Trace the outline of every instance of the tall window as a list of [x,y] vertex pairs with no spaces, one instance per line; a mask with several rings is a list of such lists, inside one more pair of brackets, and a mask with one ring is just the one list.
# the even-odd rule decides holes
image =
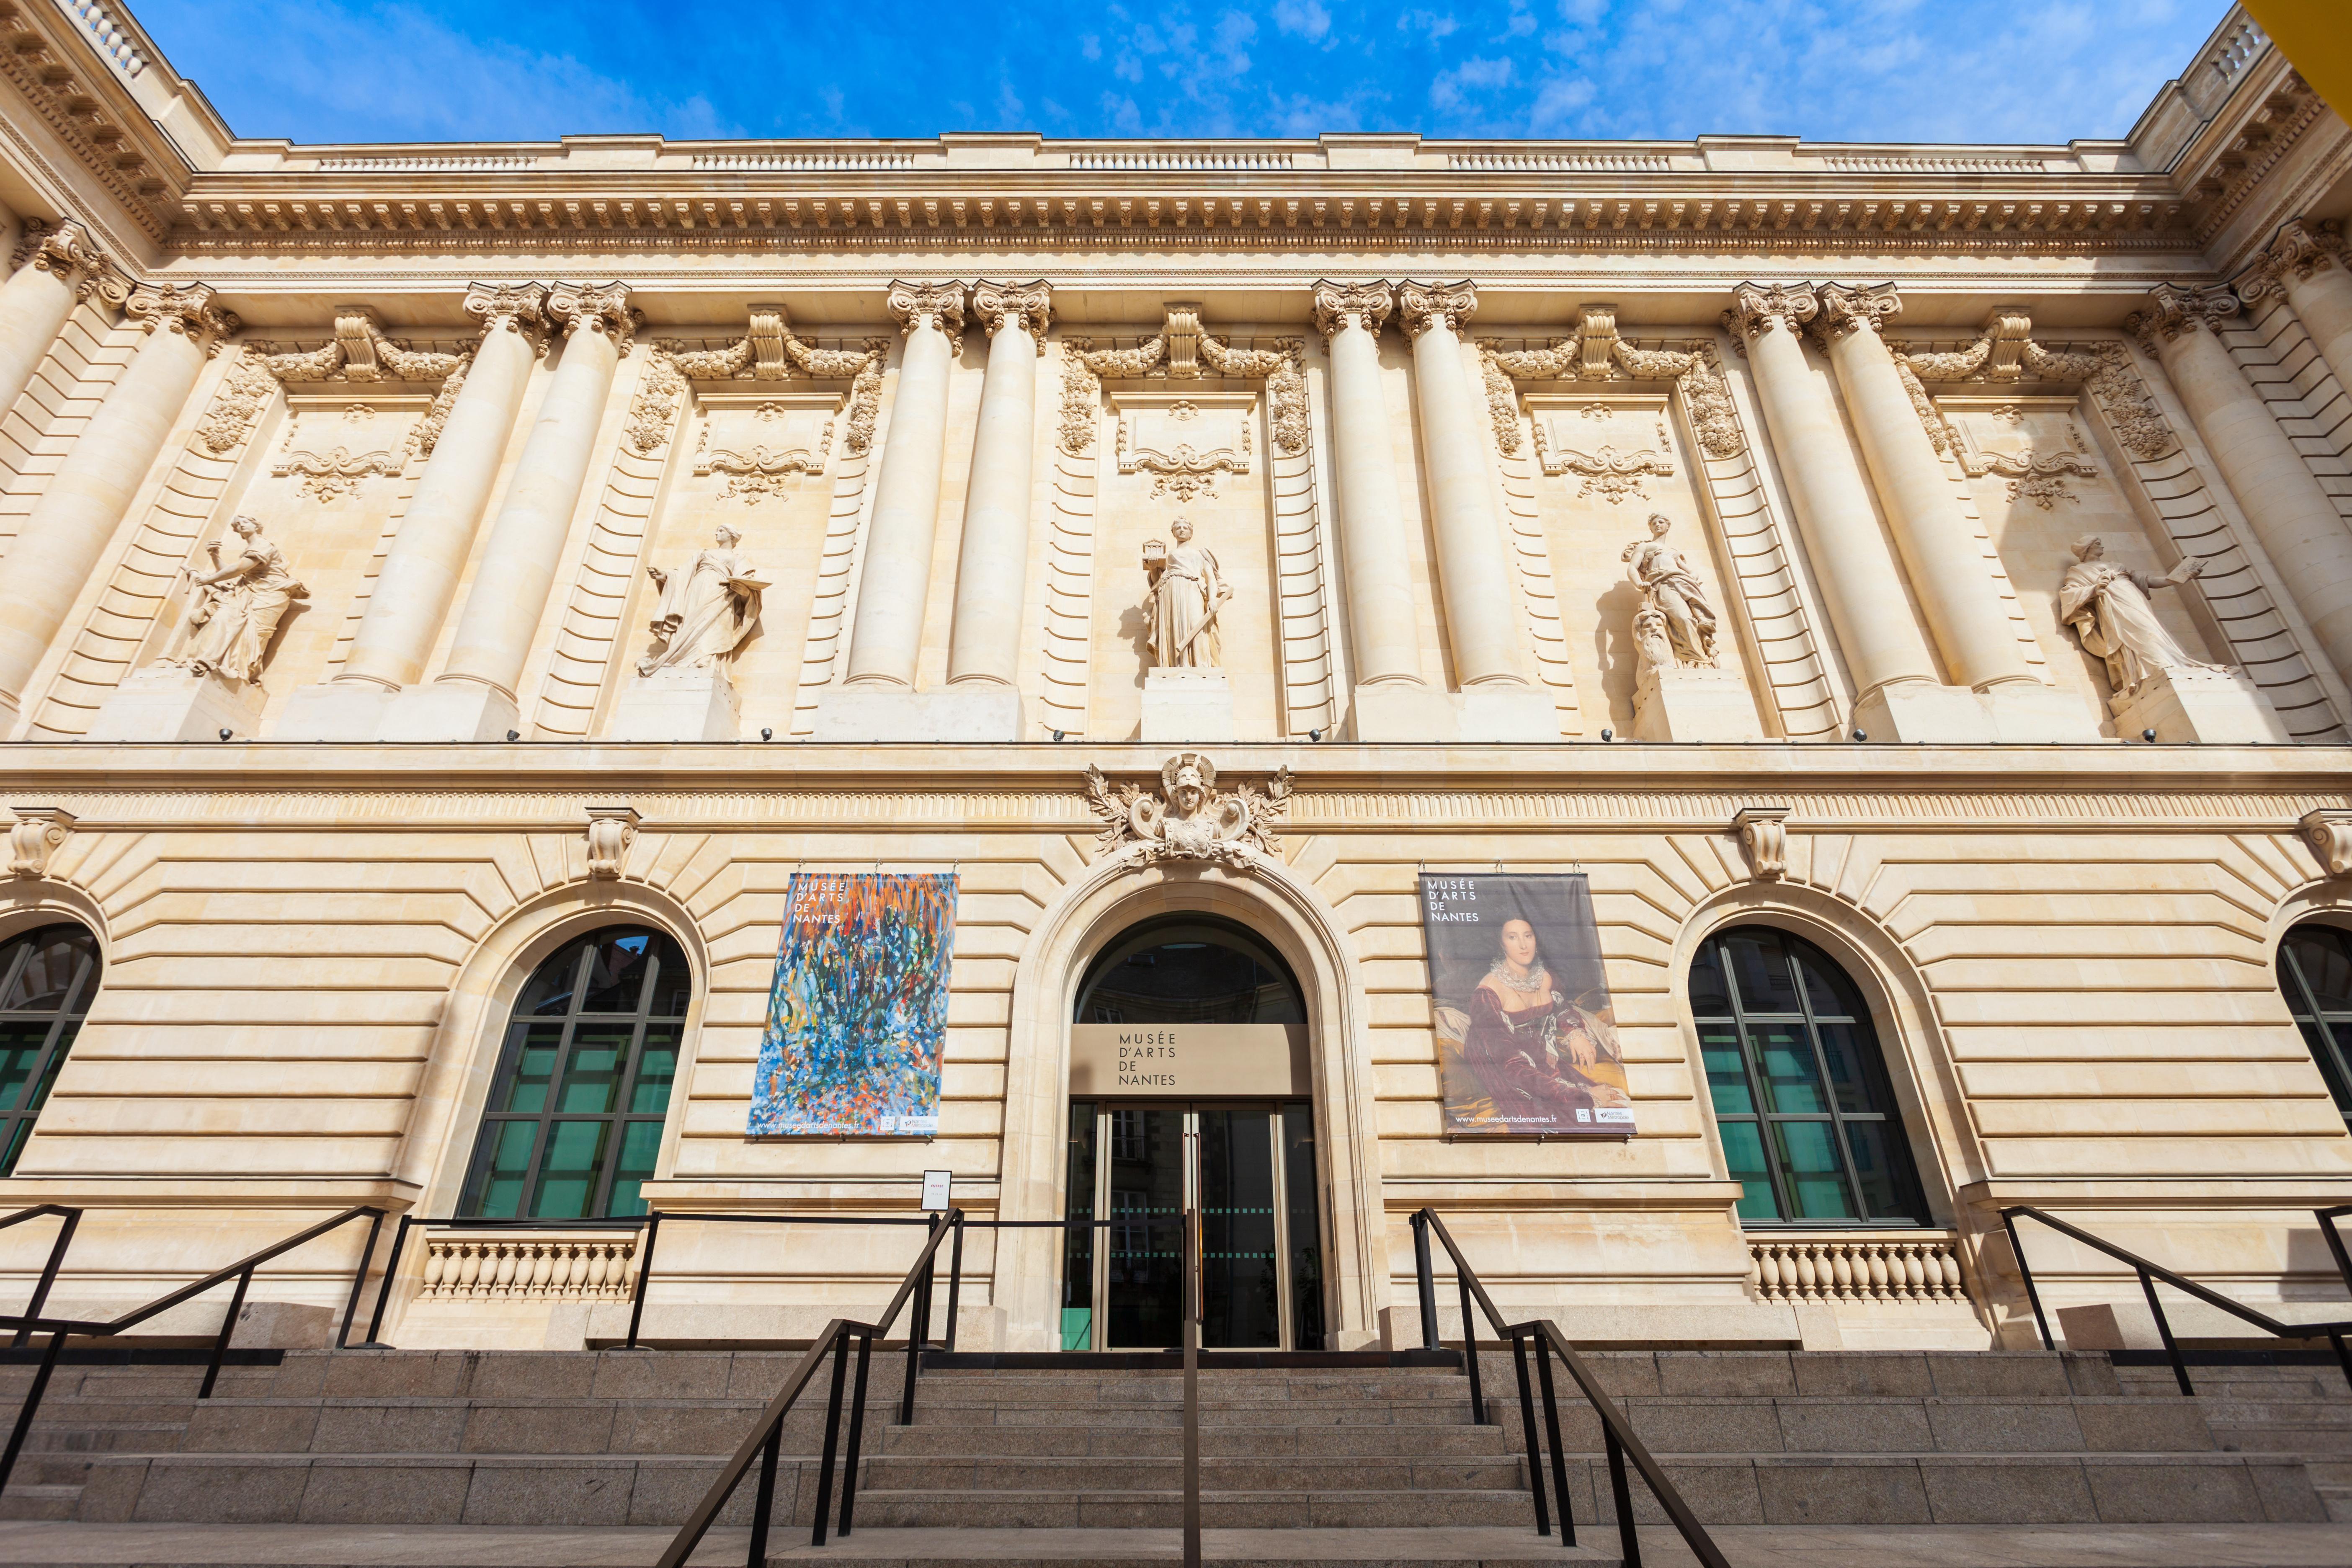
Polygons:
[[94,938],[79,925],[57,924],[32,931],[0,944],[0,1177],[12,1173],[98,988],[101,965]]
[[1689,990],[1714,1108],[1731,1176],[1745,1188],[1738,1208],[1744,1225],[1918,1225],[1927,1219],[1921,1189],[1867,1010],[1847,975],[1817,947],[1773,928],[1749,927],[1722,932],[1704,943],[1691,969]]
[[675,940],[646,927],[613,927],[566,946],[534,972],[515,1005],[459,1212],[468,1216],[569,1218],[636,1215],[646,1212],[640,1187],[652,1174],[673,1082],[691,985],[688,963]]
[[2328,925],[2308,924],[2292,929],[2282,944],[2277,963],[2279,982],[2290,1009],[2340,1111],[2352,1122],[2352,935]]

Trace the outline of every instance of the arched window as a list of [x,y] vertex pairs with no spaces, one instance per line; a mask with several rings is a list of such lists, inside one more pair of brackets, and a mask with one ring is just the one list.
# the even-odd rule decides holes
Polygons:
[[1774,928],[1743,927],[1720,932],[1704,942],[1691,969],[1689,994],[1729,1174],[1745,1187],[1738,1209],[1743,1225],[1918,1225],[1927,1218],[1916,1173],[1867,1008],[1846,974],[1819,948]]
[[635,1215],[646,1212],[639,1188],[652,1173],[672,1089],[690,991],[690,972],[677,942],[657,930],[633,926],[606,928],[565,946],[534,971],[515,1005],[459,1210],[467,1216],[571,1218]]
[[79,925],[59,923],[34,930],[0,944],[0,1177],[11,1174],[98,989],[101,964],[93,936]]
[[2279,984],[2340,1112],[2352,1123],[2352,936],[2332,926],[2314,923],[2293,928],[2282,943],[2277,963]]
[[1304,996],[1286,963],[1255,933],[1234,922],[1212,916],[1188,914],[1156,918],[1131,928],[1094,960],[1079,987],[1074,1019],[1086,1024],[1304,1024]]

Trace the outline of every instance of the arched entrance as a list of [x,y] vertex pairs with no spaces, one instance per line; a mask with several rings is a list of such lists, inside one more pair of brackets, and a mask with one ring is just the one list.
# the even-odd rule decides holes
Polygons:
[[1067,1231],[1061,1261],[1059,1342],[1065,1350],[1149,1350],[1176,1345],[1180,1332],[1182,1216],[1189,1207],[1200,1214],[1203,1346],[1234,1349],[1322,1349],[1326,1270],[1306,998],[1288,964],[1268,942],[1238,922],[1202,911],[1167,913],[1127,928],[1096,952],[1077,986],[1072,1014],[1064,1213],[1109,1224]]

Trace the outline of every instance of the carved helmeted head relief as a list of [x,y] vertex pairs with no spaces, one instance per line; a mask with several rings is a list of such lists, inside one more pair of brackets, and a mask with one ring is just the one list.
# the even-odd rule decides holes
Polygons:
[[581,329],[612,337],[618,353],[626,356],[644,317],[629,304],[630,286],[616,280],[601,286],[557,284],[547,291],[545,308],[547,316],[561,326],[567,340]]
[[2126,324],[2146,351],[2156,354],[2161,348],[2200,330],[2213,329],[2242,310],[2238,295],[2224,284],[2185,286],[2165,283],[2152,289],[2150,309],[2129,316]]
[[216,353],[226,340],[243,325],[236,314],[215,304],[215,291],[209,284],[199,283],[184,285],[143,285],[133,290],[125,304],[126,313],[151,334],[162,330],[187,336],[209,357]]
[[1859,288],[1833,283],[1822,285],[1817,291],[1819,309],[1813,327],[1824,344],[1833,344],[1857,330],[1877,331],[1880,321],[1899,313],[1902,306],[1895,285],[1890,282],[1869,288]]
[[1759,335],[1780,328],[1794,332],[1812,321],[1820,310],[1820,302],[1811,288],[1770,286],[1745,282],[1733,290],[1733,307],[1722,314],[1721,324],[1742,341],[1752,341]]
[[1410,339],[1417,340],[1427,331],[1439,325],[1458,335],[1466,326],[1477,308],[1475,284],[1466,280],[1452,285],[1407,281],[1396,286],[1395,298],[1401,325]]
[[1316,329],[1328,345],[1338,332],[1352,323],[1377,336],[1395,305],[1395,293],[1384,280],[1352,285],[1325,280],[1314,284],[1311,297]]
[[972,313],[981,321],[992,341],[1006,325],[1017,324],[1030,335],[1039,354],[1045,353],[1045,339],[1051,317],[1051,287],[1042,279],[1026,284],[999,283],[983,279],[974,283],[970,299]]
[[1130,853],[1140,866],[1170,860],[1204,860],[1241,869],[1250,868],[1260,857],[1276,857],[1275,823],[1286,810],[1294,782],[1287,767],[1278,768],[1261,787],[1245,784],[1220,789],[1214,763],[1199,752],[1183,752],[1165,759],[1154,791],[1132,783],[1113,784],[1098,767],[1089,766],[1086,775],[1086,800],[1103,824],[1097,846],[1097,858]]

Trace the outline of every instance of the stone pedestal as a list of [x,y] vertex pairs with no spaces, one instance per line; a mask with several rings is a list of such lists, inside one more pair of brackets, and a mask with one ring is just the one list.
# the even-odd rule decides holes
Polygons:
[[2160,742],[2247,743],[2285,743],[2291,740],[2271,704],[2247,675],[2232,669],[2163,671],[2144,683],[2134,698],[2113,704],[2117,736],[2126,741],[2137,741],[2151,728]]
[[667,668],[647,676],[630,676],[619,691],[605,738],[621,742],[731,742],[740,738],[740,700],[727,674],[716,668]]
[[1992,723],[1996,739],[2005,743],[2090,742],[2102,739],[2094,719],[2077,694],[2032,680],[2001,682],[1989,685],[1978,693]]
[[1739,672],[1718,668],[1647,666],[1640,669],[1635,692],[1633,739],[1650,742],[1740,742],[1764,739],[1750,694]]
[[1400,681],[1356,686],[1348,717],[1350,738],[1360,742],[1451,742],[1457,739],[1459,718],[1450,693],[1415,682]]
[[1227,672],[1213,668],[1152,668],[1147,672],[1141,700],[1139,739],[1148,743],[1198,744],[1230,743],[1234,738],[1234,704]]
[[237,738],[253,740],[266,699],[262,690],[249,685],[233,685],[217,678],[168,667],[137,672],[122,682],[108,698],[95,716],[85,737],[89,741],[155,742],[216,742],[225,728]]
[[1541,744],[1560,742],[1557,706],[1550,690],[1538,686],[1499,683],[1470,687],[1454,696],[1457,740],[1468,743]]
[[514,700],[504,692],[475,680],[440,682],[403,689],[384,707],[376,739],[396,742],[503,742],[510,730],[520,730],[519,712]]
[[286,741],[372,742],[378,738],[384,711],[396,692],[369,680],[333,680],[299,688],[289,697],[271,728],[269,739]]
[[1869,693],[1855,708],[1851,726],[1864,732],[1869,742],[1882,743],[1989,744],[2000,739],[1992,718],[1976,691],[1927,681],[1899,681],[1886,684]]
[[997,743],[1045,738],[1024,732],[1021,697],[1015,689],[990,684],[974,683],[919,692],[885,687],[845,686],[820,693],[813,719],[811,740],[819,742],[905,742]]

